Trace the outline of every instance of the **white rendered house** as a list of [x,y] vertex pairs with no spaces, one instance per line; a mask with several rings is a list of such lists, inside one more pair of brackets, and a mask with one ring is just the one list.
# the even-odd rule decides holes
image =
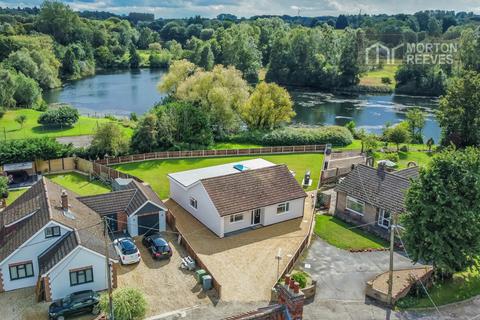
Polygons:
[[265,226],[303,216],[306,193],[293,176],[286,165],[276,165],[263,159],[255,159],[169,174],[170,186],[170,197],[218,236],[223,237],[240,230]]

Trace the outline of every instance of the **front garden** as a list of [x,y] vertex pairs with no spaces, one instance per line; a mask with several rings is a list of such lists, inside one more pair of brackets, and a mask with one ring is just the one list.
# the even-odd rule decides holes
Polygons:
[[388,247],[388,243],[384,240],[362,230],[335,217],[324,215],[317,215],[316,218],[314,233],[331,245],[341,249],[356,251],[373,249],[376,250]]

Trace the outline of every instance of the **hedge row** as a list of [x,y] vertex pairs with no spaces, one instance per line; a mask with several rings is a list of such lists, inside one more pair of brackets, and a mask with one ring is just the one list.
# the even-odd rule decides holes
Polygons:
[[69,156],[73,153],[73,149],[71,145],[64,145],[59,143],[53,139],[49,138],[35,138],[37,139],[12,140],[0,143],[0,165],[8,163],[12,163],[32,161],[39,159],[46,160],[59,158]]
[[228,141],[233,142],[258,144],[266,146],[297,145],[302,145],[325,144],[329,143],[335,146],[345,146],[351,144],[353,141],[353,136],[347,128],[338,126],[324,126],[326,127],[306,128],[298,128],[290,127],[274,130],[270,132],[246,132],[230,137]]

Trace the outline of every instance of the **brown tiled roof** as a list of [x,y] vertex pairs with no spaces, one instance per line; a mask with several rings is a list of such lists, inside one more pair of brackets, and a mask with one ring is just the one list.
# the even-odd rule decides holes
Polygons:
[[140,190],[146,198],[161,207],[165,210],[167,210],[167,208],[160,198],[158,196],[154,190],[152,189],[150,185],[143,183],[141,183],[135,180],[131,180],[133,181],[128,185],[131,185],[136,188]]
[[62,236],[55,244],[47,249],[39,255],[38,260],[40,274],[44,274],[65,257],[78,246],[77,238],[74,231],[69,231]]
[[88,196],[80,197],[78,199],[93,210],[99,214],[103,216],[103,215],[114,214],[125,211],[125,210],[130,203],[136,192],[133,188],[128,190],[124,190],[118,191],[97,195]]
[[133,181],[126,186],[127,189],[122,190],[99,195],[79,197],[79,200],[101,215],[107,215],[125,211],[129,215],[133,213],[148,201],[151,201],[166,210],[166,207],[156,194],[150,187],[136,181],[132,180]]
[[[0,262],[7,257],[45,225],[50,221],[50,215],[46,193],[45,181],[41,180],[33,186],[17,199],[0,214],[1,218],[0,233]],[[5,232],[4,226],[10,224],[16,224],[10,228],[13,230],[10,232]],[[14,223],[23,218],[22,222]]]
[[[400,213],[405,211],[404,200],[405,193],[410,185],[410,179],[397,172],[389,172],[361,164],[359,164],[342,180],[337,185],[335,190],[346,193],[348,195],[377,207],[382,208],[395,213]],[[409,174],[405,176],[410,176],[414,169],[407,169]]]
[[392,173],[400,176],[406,178],[414,178],[412,179],[418,178],[419,174],[419,167],[417,166],[413,166],[415,167],[410,167],[402,170],[394,171]]
[[[71,191],[67,191],[70,209],[70,213],[66,216],[61,207],[61,192],[65,189],[45,178],[43,178],[16,200],[0,214],[6,221],[15,221],[13,217],[17,218],[27,217],[12,226],[15,230],[3,236],[3,240],[0,246],[0,262],[8,256],[46,225],[49,221],[53,220],[70,228],[76,230],[76,237],[77,243],[101,254],[104,254],[104,242],[103,223],[100,216],[94,211],[77,199],[78,195]],[[112,258],[116,258],[115,252],[110,245],[110,251]],[[34,207],[35,209],[34,214],[29,215]]]
[[221,217],[225,216],[283,202],[306,197],[306,193],[291,174],[286,165],[278,165],[259,169],[251,170],[210,178],[200,180]]
[[[69,201],[70,213],[76,218],[73,219],[64,214],[64,212],[61,207],[61,195],[63,188],[55,183],[47,179],[45,179],[48,192],[47,192],[51,210],[52,219],[73,229],[76,230],[77,240],[79,244],[87,248],[103,255],[104,255],[104,225],[102,219],[99,214],[80,201],[78,195],[71,191],[67,191]],[[112,246],[109,246],[109,251],[112,258],[116,259],[115,251]]]

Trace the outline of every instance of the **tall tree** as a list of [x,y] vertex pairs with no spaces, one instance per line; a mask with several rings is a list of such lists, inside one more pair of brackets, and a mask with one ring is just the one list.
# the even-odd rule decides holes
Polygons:
[[399,150],[399,145],[402,143],[406,143],[408,142],[410,137],[408,129],[408,125],[405,123],[401,123],[397,125],[387,129],[387,138],[389,142],[392,142],[396,144],[397,150],[398,152]]
[[406,121],[410,130],[410,134],[414,143],[423,143],[423,136],[422,132],[425,125],[426,119],[425,111],[424,113],[420,108],[416,107],[414,108],[410,108],[407,112],[406,117]]
[[401,223],[406,228],[404,237],[406,248],[414,261],[421,261],[433,264],[434,268],[438,271],[447,275],[477,265],[480,252],[480,153],[478,149],[468,148],[464,151],[454,150],[449,150],[436,155],[432,160],[429,166],[420,171],[420,177],[413,181],[406,197],[406,206],[407,212],[403,217]]
[[335,26],[336,29],[345,29],[349,24],[347,17],[344,15],[339,15],[336,21]]
[[446,95],[440,99],[439,110],[437,115],[440,127],[442,128],[442,144],[447,145],[452,143],[461,148],[468,146],[480,146],[480,74],[471,71],[466,73],[461,77],[454,78],[449,84]]
[[94,134],[91,145],[91,150],[94,154],[102,157],[107,154],[110,156],[116,156],[124,154],[128,151],[129,145],[129,141],[124,133],[115,122],[107,122],[98,126]]
[[135,69],[139,68],[141,59],[140,56],[137,51],[133,44],[131,44],[129,50],[129,54],[130,58],[129,59],[130,67],[134,69]]
[[135,151],[140,152],[150,152],[154,150],[158,147],[158,143],[157,139],[158,135],[158,121],[156,115],[149,113],[139,122],[133,134],[132,139],[132,147]]
[[200,58],[198,64],[201,67],[208,71],[212,70],[212,69],[214,65],[214,57],[210,44],[206,43],[203,47],[200,54]]
[[292,107],[293,103],[289,94],[285,89],[273,83],[260,82],[255,89],[245,104],[241,109],[242,120],[252,129],[271,130],[277,127],[282,123],[289,123],[295,114]]

